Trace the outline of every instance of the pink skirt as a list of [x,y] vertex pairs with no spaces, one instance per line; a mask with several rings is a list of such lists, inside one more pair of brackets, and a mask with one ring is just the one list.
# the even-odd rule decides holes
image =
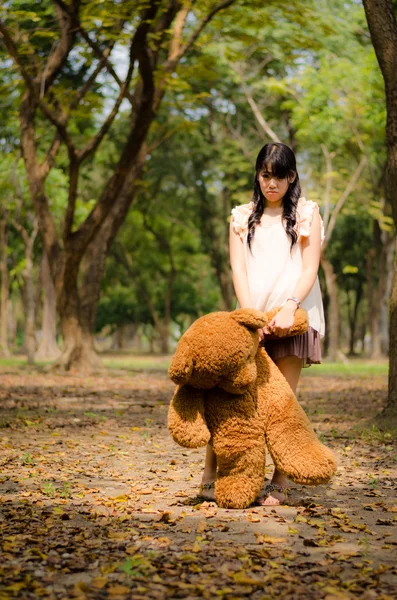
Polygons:
[[297,356],[303,360],[303,367],[308,367],[312,364],[321,364],[321,352],[320,333],[309,326],[308,332],[304,334],[273,340],[269,340],[262,344],[270,357],[274,361],[285,356]]

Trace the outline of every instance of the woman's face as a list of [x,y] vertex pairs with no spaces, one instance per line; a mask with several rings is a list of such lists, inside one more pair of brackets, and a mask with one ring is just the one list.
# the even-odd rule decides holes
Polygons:
[[286,193],[290,184],[295,178],[295,176],[282,178],[279,178],[272,175],[271,170],[263,169],[258,173],[258,179],[262,193],[269,204],[278,206],[282,204],[282,200]]

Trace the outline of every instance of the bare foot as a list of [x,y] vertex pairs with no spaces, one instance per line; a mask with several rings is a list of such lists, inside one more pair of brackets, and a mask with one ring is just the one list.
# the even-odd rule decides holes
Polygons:
[[213,481],[211,482],[201,483],[199,492],[199,496],[205,499],[205,500],[212,501],[215,499],[215,494],[214,490],[215,482]]
[[276,484],[269,484],[264,486],[258,498],[257,503],[261,506],[277,506],[284,503],[286,499],[286,489]]

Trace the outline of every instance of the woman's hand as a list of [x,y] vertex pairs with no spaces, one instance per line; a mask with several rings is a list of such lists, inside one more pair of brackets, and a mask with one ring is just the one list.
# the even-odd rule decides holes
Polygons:
[[[279,337],[283,337],[288,336],[290,330],[294,322],[294,315],[297,308],[296,303],[292,304],[289,300],[283,307],[268,324],[267,329],[269,333],[273,333]],[[267,334],[267,331],[263,332]]]

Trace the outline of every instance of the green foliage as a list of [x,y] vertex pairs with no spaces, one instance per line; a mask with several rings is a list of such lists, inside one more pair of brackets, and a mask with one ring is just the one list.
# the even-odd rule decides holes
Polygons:
[[[327,250],[343,293],[352,293],[366,284],[366,255],[372,245],[372,226],[374,219],[384,231],[392,232],[393,222],[384,201],[383,185],[385,108],[383,84],[367,28],[363,6],[355,0],[251,1],[238,2],[211,22],[173,74],[168,76],[163,102],[149,133],[146,169],[135,201],[107,260],[103,291],[97,312],[96,329],[112,332],[126,323],[153,327],[156,316],[163,323],[169,309],[175,337],[198,315],[223,307],[218,270],[230,276],[227,245],[228,220],[232,206],[250,201],[256,153],[269,139],[256,120],[243,89],[249,90],[265,120],[279,138],[296,149],[304,194],[323,205],[327,183],[331,183],[330,210],[334,208],[364,152],[369,161],[341,214]],[[74,49],[57,80],[50,103],[72,113],[68,131],[80,149],[102,125],[119,90],[106,68],[80,104],[72,105],[79,90],[97,65],[97,56],[78,32]],[[13,216],[17,205],[12,173],[16,171],[21,184],[24,207],[22,218],[29,228],[29,191],[20,156],[18,116],[24,81],[2,46],[0,50],[0,95],[3,117],[0,124],[0,202]],[[27,72],[34,78],[36,66],[43,68],[59,37],[53,3],[14,0],[1,7],[0,13],[16,40]],[[116,166],[131,124],[130,107],[126,101],[99,150],[85,162],[80,174],[74,223],[76,229],[92,210]],[[82,25],[103,49],[116,42],[118,68],[122,71],[130,38],[146,0],[103,1],[87,0],[81,4]],[[68,193],[68,154],[63,146],[45,183],[51,209],[60,237]],[[11,285],[19,286],[24,268],[23,247],[15,229],[10,228]],[[43,160],[55,133],[39,110],[36,120],[38,157]],[[185,42],[214,2],[207,0],[193,4],[181,39]],[[323,147],[333,154],[331,171],[327,172]],[[166,297],[172,287],[171,307],[167,307]],[[151,43],[158,41],[158,34],[152,32]],[[41,248],[38,240],[35,257],[37,261]],[[163,40],[165,56],[169,30]],[[162,77],[160,60],[156,78]],[[120,20],[127,22],[120,32]],[[138,80],[135,73],[131,90]]]

